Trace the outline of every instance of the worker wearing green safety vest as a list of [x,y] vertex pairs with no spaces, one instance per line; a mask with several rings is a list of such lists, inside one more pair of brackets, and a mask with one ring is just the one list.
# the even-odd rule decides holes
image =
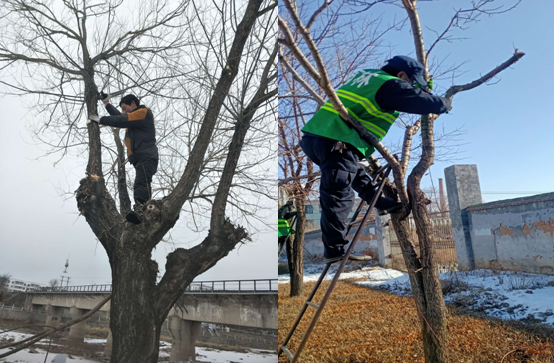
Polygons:
[[[365,126],[377,139],[382,140],[399,115],[397,110],[383,110],[378,107],[374,97],[378,90],[386,81],[397,78],[383,71],[368,69],[360,72],[350,81],[336,91],[339,97],[351,115]],[[322,112],[317,112],[301,131],[340,141],[355,147],[364,157],[369,158],[375,149],[362,139],[358,133],[344,122],[330,102],[326,102],[321,108]]]
[[292,200],[288,202],[278,210],[278,235],[279,255],[281,250],[289,236],[295,233],[289,220],[296,216],[297,212],[292,210],[294,208]]
[[294,231],[291,227],[290,223],[286,220],[282,218],[278,218],[278,237],[288,236],[294,233]]
[[[360,159],[369,158],[375,150],[372,146],[363,140],[357,132],[346,124],[331,103],[327,101],[314,115],[302,130],[304,134],[300,144],[305,154],[321,169],[320,196],[322,240],[324,244],[324,256],[327,262],[341,260],[345,253],[344,246],[349,243],[346,237],[346,221],[354,203],[354,189],[365,202],[370,202],[375,194],[369,177],[363,168],[358,163]],[[336,91],[338,96],[352,117],[356,119],[379,140],[383,139],[401,112],[420,114],[442,114],[450,109],[450,100],[430,94],[425,89],[430,86],[423,77],[424,66],[416,60],[405,56],[394,56],[382,69],[365,69],[357,73]],[[375,207],[382,212],[394,212],[400,208],[400,202],[381,196],[377,201]]]

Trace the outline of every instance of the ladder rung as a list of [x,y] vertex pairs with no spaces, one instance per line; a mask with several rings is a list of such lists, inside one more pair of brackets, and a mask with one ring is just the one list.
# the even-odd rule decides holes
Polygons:
[[316,309],[319,309],[320,306],[319,305],[309,301],[307,301],[306,304]]
[[282,346],[281,348],[284,353],[286,354],[290,361],[292,361],[294,359],[294,355],[290,352],[286,346]]

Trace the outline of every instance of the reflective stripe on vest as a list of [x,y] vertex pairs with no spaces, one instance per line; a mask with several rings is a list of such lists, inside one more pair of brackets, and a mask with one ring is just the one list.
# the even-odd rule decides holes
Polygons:
[[290,224],[287,220],[283,219],[279,218],[281,219],[278,219],[278,237],[287,236],[291,234],[291,228]]
[[[386,110],[379,107],[375,99],[377,92],[385,82],[397,78],[381,70],[365,69],[355,74],[352,79],[335,91],[350,115],[358,121],[379,140],[383,139],[398,116],[399,112],[392,110]],[[355,147],[367,158],[374,152],[374,147],[360,137],[356,131],[348,126],[331,103],[327,101],[314,115],[302,129],[302,131],[347,143]]]

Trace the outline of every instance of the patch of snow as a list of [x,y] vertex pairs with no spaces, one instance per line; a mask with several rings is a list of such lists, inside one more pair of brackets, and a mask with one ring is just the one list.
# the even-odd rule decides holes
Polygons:
[[[304,265],[303,276],[303,281],[308,282],[317,281],[325,266],[322,262],[321,264],[308,264]],[[372,271],[376,267],[372,267],[368,268],[362,268],[359,270],[347,272],[343,272],[340,276],[340,279],[353,279],[368,278],[368,273]],[[335,275],[337,268],[338,270],[339,263],[334,263],[331,267],[329,271],[325,276],[324,280],[331,280]],[[283,274],[278,276],[278,283],[281,284],[290,283],[290,274]],[[346,268],[350,267],[347,263]]]
[[103,339],[89,338],[85,338],[84,341],[85,343],[92,344],[106,344],[107,340],[108,339]]
[[278,359],[276,352],[263,351],[255,350],[251,350],[247,353],[243,353],[206,348],[196,348],[197,355],[195,359],[199,362],[220,363],[231,363],[235,362],[248,363],[276,363]]
[[[477,311],[483,312],[491,316],[505,320],[524,320],[554,325],[554,276],[508,271],[493,272],[492,270],[476,270],[467,272],[455,272],[441,273],[439,278],[443,281],[445,302]],[[368,279],[356,283],[365,286],[379,287],[400,295],[411,295],[411,287],[408,275],[402,272],[390,269],[375,270],[368,273]]]
[[[37,349],[37,353],[30,353],[29,349],[25,349],[14,354],[4,358],[0,358],[0,362],[9,363],[44,363],[46,356],[46,351],[40,350],[42,349]],[[66,359],[66,363],[97,363],[100,361],[95,361],[83,358],[84,357],[74,357]],[[47,362],[51,362],[59,353],[49,353],[48,355]],[[0,354],[7,352],[10,349],[4,349],[0,350]]]
[[12,331],[4,333],[0,333],[0,341],[5,342],[3,341],[8,341],[17,342],[33,336],[33,334],[19,333],[21,332],[13,331]]

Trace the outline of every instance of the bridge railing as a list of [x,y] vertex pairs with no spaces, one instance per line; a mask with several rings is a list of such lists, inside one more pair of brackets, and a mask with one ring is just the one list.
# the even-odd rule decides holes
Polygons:
[[45,287],[28,289],[27,292],[38,293],[103,293],[112,291],[112,284],[106,284],[104,285],[93,285],[71,286],[67,286]]
[[273,292],[277,292],[278,286],[278,279],[259,279],[257,280],[232,280],[210,281],[206,281],[192,282],[187,288],[186,293],[254,293]]
[[[276,293],[278,289],[278,279],[257,279],[255,280],[231,280],[209,281],[193,281],[187,288],[185,292],[189,294],[212,293],[266,293],[271,292]],[[34,293],[108,293],[112,292],[112,284],[106,284],[104,285],[63,286],[51,287],[47,287],[28,289],[27,292]]]

